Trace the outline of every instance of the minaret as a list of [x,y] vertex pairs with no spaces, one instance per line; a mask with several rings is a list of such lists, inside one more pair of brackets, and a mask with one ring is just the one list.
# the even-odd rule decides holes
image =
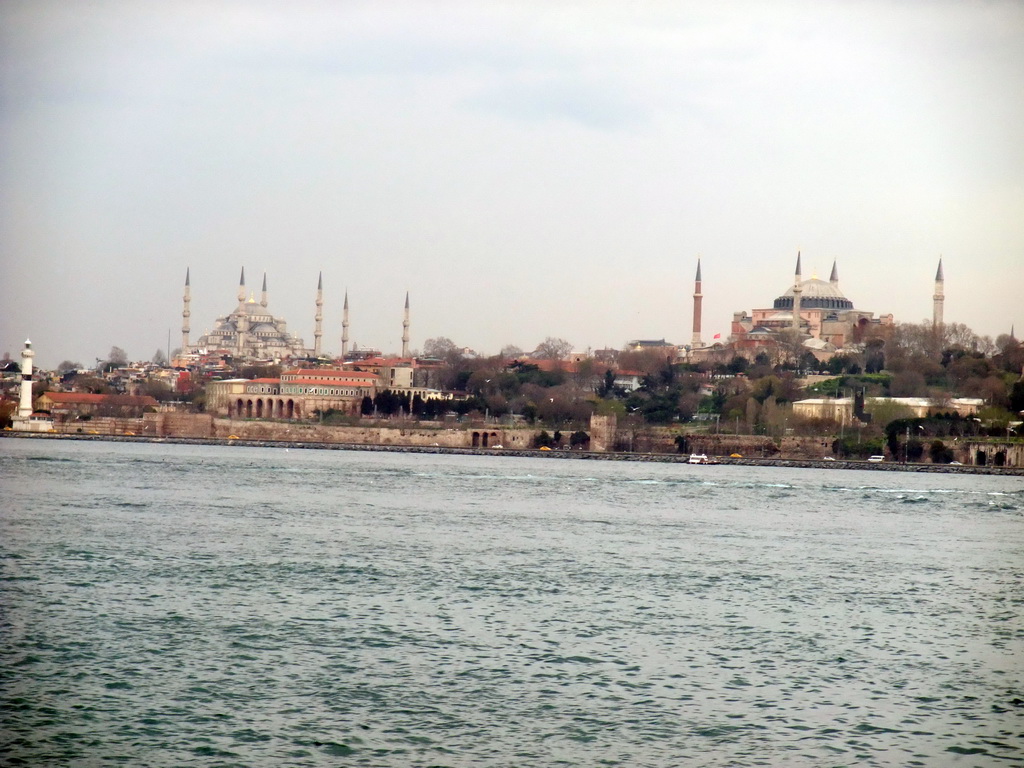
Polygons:
[[341,354],[343,361],[348,353],[349,337],[349,305],[347,292],[346,288],[343,308],[342,331],[342,337],[341,341],[342,347]]
[[182,316],[183,320],[182,331],[182,341],[181,348],[182,354],[188,354],[190,350],[189,348],[190,322],[190,271],[187,267],[184,289],[183,300],[183,311]]
[[31,341],[26,339],[24,348],[21,354],[21,372],[20,401],[18,413],[18,418],[26,423],[30,420],[33,411],[32,394],[33,370],[33,362],[34,352],[31,348]]
[[323,304],[322,287],[322,272],[319,272],[318,283],[315,305],[316,305],[314,339],[314,356],[319,357],[321,353],[322,323],[322,308]]
[[933,296],[933,330],[939,330],[943,324],[944,286],[944,279],[941,255],[940,257],[935,278],[935,288]]
[[241,274],[238,294],[239,306],[236,312],[236,354],[240,357],[244,356],[246,329],[247,331],[247,317],[245,305],[245,284],[244,265],[241,270]]
[[693,348],[704,347],[701,337],[702,303],[702,292],[701,261],[699,256],[698,261],[695,279],[695,286],[693,296],[693,319],[692,326],[693,330],[691,344]]
[[261,298],[261,306],[265,309],[268,305],[268,299],[267,278],[266,273],[264,273],[263,280]]
[[839,278],[838,273],[837,266],[837,262],[838,261],[834,260],[830,278],[830,283],[834,288],[838,289]]
[[794,281],[793,314],[793,330],[799,333],[800,329],[800,313],[802,288],[801,265],[801,258],[799,250],[798,253]]
[[409,358],[409,294],[407,290],[405,302],[403,324],[402,347],[401,358]]

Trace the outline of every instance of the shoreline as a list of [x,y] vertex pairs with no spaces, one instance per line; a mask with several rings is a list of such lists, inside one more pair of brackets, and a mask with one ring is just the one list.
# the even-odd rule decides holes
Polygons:
[[[154,437],[148,436],[64,434],[2,431],[0,437],[54,440],[155,443],[273,448],[291,448],[307,450],[339,450],[375,452],[528,457],[533,458],[667,463],[688,464],[689,454],[603,453],[572,450],[554,450],[470,448],[368,444],[234,439],[219,438]],[[1024,476],[1024,468],[988,466],[933,464],[929,463],[869,462],[862,460],[842,460],[828,461],[807,459],[745,458],[717,457],[712,465],[693,465],[702,467],[720,465],[911,472],[926,473],[970,474],[1012,476]]]

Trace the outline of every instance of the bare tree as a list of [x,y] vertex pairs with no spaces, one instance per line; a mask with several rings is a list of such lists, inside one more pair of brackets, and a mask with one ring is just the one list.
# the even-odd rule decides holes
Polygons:
[[126,365],[128,363],[128,359],[127,355],[123,349],[113,345],[108,356],[108,361],[118,367]]
[[424,342],[423,351],[424,357],[446,360],[450,360],[456,357],[461,357],[461,349],[450,339],[446,337],[437,337],[428,339]]
[[565,339],[552,337],[547,337],[544,341],[540,343],[533,353],[533,357],[538,359],[557,360],[565,359],[572,351],[573,347],[571,343]]

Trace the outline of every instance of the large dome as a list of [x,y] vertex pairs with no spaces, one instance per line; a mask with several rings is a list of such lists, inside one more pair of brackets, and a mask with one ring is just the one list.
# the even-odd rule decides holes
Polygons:
[[[853,303],[843,295],[837,286],[830,282],[816,278],[801,281],[801,309],[821,308],[826,309],[853,309]],[[774,301],[774,308],[780,310],[793,310],[794,289],[792,285],[785,293]]]

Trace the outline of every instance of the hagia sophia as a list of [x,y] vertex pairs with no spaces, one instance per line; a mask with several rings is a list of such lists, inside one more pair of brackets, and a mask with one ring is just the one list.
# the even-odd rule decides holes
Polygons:
[[[752,359],[761,351],[780,348],[784,343],[796,340],[819,360],[826,360],[838,351],[859,345],[875,330],[893,326],[894,318],[891,313],[877,316],[873,313],[855,308],[853,303],[839,288],[838,264],[834,261],[829,281],[802,277],[801,255],[798,251],[793,282],[769,307],[734,312],[727,342],[706,345],[701,338],[701,303],[703,298],[700,262],[698,261],[693,298],[693,334],[689,352],[692,360],[706,359],[722,351]],[[935,278],[933,301],[933,326],[941,326],[943,321],[944,285],[942,262],[940,257]]]

